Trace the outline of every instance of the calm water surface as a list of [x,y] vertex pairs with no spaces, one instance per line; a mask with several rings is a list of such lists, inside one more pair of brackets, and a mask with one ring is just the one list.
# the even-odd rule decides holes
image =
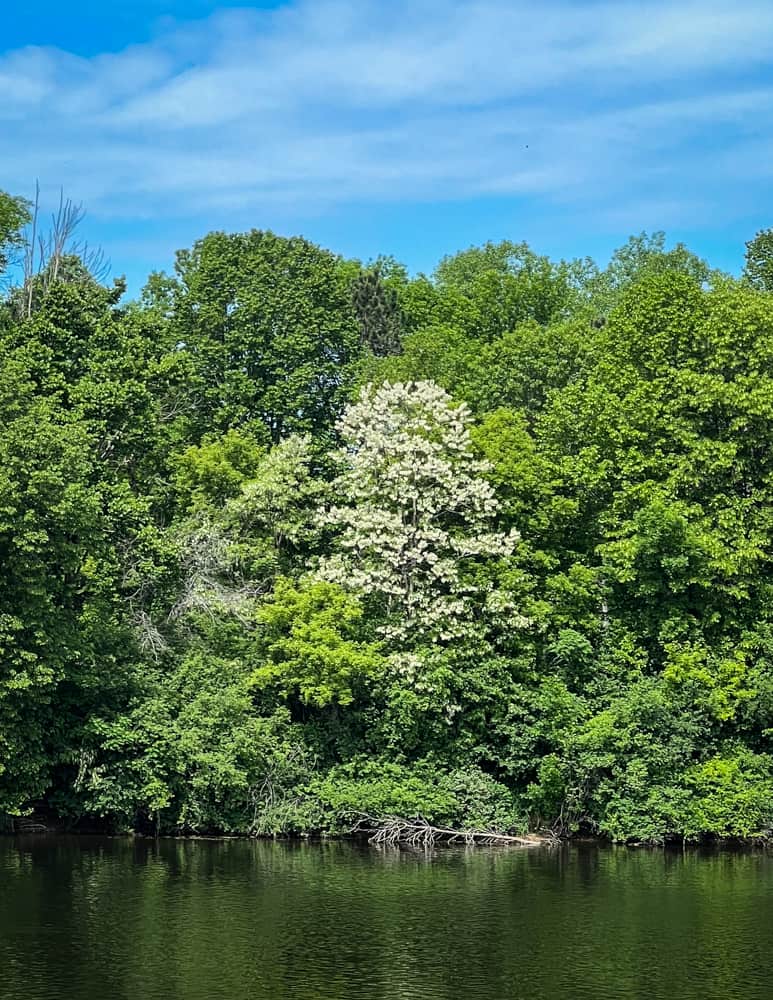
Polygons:
[[460,1000],[652,998],[769,1000],[773,995],[773,853],[670,853],[591,847],[551,849],[441,850],[431,855],[360,848],[339,844],[289,846],[271,843],[187,841],[133,842],[127,839],[46,838],[0,839],[0,999],[5,1000],[213,1000],[410,1000]]

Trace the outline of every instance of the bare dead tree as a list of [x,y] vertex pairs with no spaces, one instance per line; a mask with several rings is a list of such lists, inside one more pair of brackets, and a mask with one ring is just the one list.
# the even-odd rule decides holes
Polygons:
[[25,245],[23,278],[24,300],[24,315],[28,318],[32,313],[33,290],[33,280],[36,266],[35,257],[37,241],[37,235],[40,205],[40,190],[39,181],[36,181],[35,199],[33,205],[32,219],[30,225],[30,235]]
[[144,609],[140,609],[135,612],[134,619],[134,628],[139,646],[143,653],[151,657],[156,663],[161,657],[169,648],[167,640],[153,620],[150,614]]
[[246,628],[254,627],[253,615],[255,598],[262,592],[262,587],[254,581],[246,580],[239,572],[235,560],[233,547],[220,526],[205,518],[182,536],[181,562],[183,571],[183,583],[181,591],[168,616],[170,622],[194,612],[206,614],[214,621],[222,614],[232,615]]
[[23,260],[23,285],[18,299],[20,312],[23,318],[30,318],[34,311],[36,295],[42,296],[58,281],[88,278],[102,284],[109,276],[111,266],[102,249],[77,238],[77,230],[87,215],[82,204],[65,197],[63,187],[60,191],[57,210],[52,213],[49,230],[41,232],[40,184],[36,181],[34,201],[32,205],[31,220],[25,241]]

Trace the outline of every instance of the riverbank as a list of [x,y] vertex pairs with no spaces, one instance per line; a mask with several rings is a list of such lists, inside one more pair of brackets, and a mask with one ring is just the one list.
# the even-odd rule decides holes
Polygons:
[[532,832],[521,835],[510,835],[489,831],[473,831],[442,829],[421,822],[402,820],[398,834],[393,822],[374,829],[354,829],[348,832],[328,833],[318,831],[268,834],[258,834],[247,831],[237,832],[164,831],[153,833],[146,830],[121,830],[107,826],[45,823],[21,817],[11,826],[0,827],[0,836],[11,838],[101,837],[143,841],[166,840],[186,842],[249,842],[366,844],[376,847],[419,848],[463,846],[474,847],[515,847],[522,848],[568,846],[583,847],[625,847],[633,849],[665,849],[669,850],[702,849],[748,850],[773,847],[773,837],[769,833],[746,837],[725,837],[708,834],[699,838],[666,837],[659,840],[630,839],[625,841],[614,841],[607,837],[587,833],[561,836],[548,831]]

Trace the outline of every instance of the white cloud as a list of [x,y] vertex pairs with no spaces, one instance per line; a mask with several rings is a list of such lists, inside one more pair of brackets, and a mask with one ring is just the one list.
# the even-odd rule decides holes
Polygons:
[[36,175],[85,201],[92,215],[128,219],[140,216],[205,217],[208,211],[249,212],[280,203],[301,211],[348,202],[519,196],[596,211],[625,212],[625,203],[658,203],[682,216],[691,201],[704,213],[707,190],[722,183],[764,182],[751,150],[771,145],[773,85],[764,75],[773,54],[773,4],[752,0],[741,5],[724,0],[611,0],[604,2],[498,0],[379,3],[375,0],[298,0],[274,11],[230,11],[190,24],[168,24],[151,43],[87,59],[54,49],[26,48],[0,56],[0,188],[28,191]]

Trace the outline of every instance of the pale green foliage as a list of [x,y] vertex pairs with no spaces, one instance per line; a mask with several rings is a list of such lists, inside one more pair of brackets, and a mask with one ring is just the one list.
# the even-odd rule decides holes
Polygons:
[[[343,471],[332,487],[344,503],[330,507],[325,519],[340,530],[336,553],[320,566],[321,577],[377,599],[386,618],[381,634],[399,641],[416,634],[448,641],[470,631],[470,599],[477,589],[465,575],[465,566],[481,558],[494,559],[511,555],[517,539],[492,530],[499,506],[492,487],[484,477],[488,466],[474,457],[470,435],[471,417],[467,406],[456,404],[446,392],[430,381],[366,386],[339,423],[339,431],[344,440]],[[492,608],[499,602],[492,594]]]
[[686,799],[685,817],[681,825],[687,837],[695,837],[712,833],[732,837],[747,837],[768,832],[773,822],[773,768],[770,756],[755,754],[742,747],[731,747],[723,754],[712,757],[689,770],[685,778],[689,794]]
[[383,672],[384,664],[377,644],[362,641],[359,637],[362,627],[362,609],[356,598],[332,584],[318,581],[295,587],[288,580],[279,580],[270,600],[263,604],[258,615],[260,631],[257,643],[258,655],[264,659],[252,674],[252,684],[261,688],[272,686],[285,697],[296,693],[302,702],[321,708],[331,704],[347,705],[353,701],[357,687],[377,672]]
[[182,503],[194,511],[211,504],[220,505],[238,493],[243,483],[254,474],[262,454],[262,449],[250,435],[235,429],[231,429],[219,438],[208,437],[199,445],[190,447],[174,458],[175,476],[175,487]]

